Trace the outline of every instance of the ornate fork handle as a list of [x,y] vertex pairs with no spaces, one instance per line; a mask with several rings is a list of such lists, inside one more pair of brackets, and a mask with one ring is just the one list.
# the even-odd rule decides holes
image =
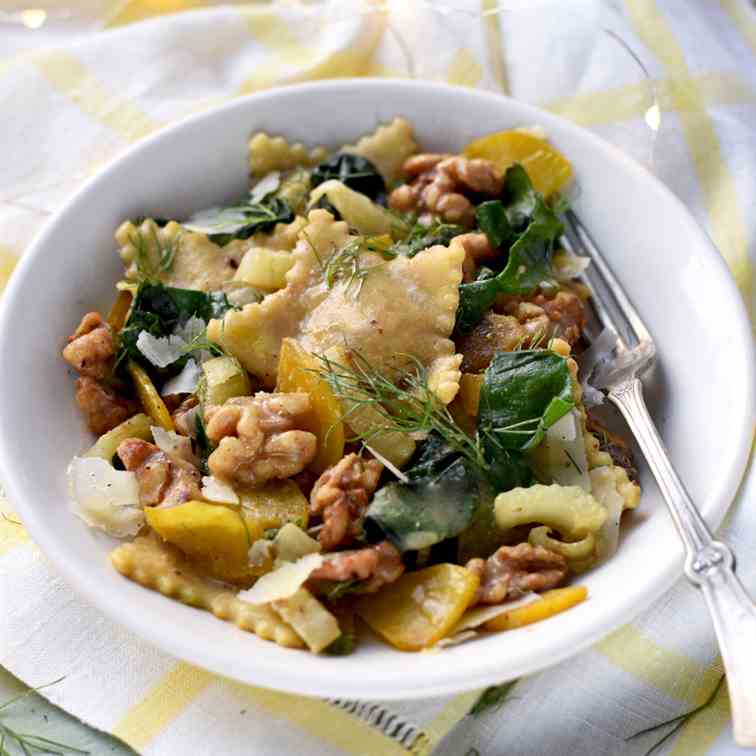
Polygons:
[[736,575],[734,555],[730,548],[722,542],[715,540],[672,465],[662,441],[646,408],[640,379],[634,377],[609,391],[609,398],[619,409],[632,429],[664,497],[685,546],[686,555],[684,570],[689,581],[701,589],[711,614],[724,661],[732,710],[735,739],[741,746],[756,746],[756,607]]

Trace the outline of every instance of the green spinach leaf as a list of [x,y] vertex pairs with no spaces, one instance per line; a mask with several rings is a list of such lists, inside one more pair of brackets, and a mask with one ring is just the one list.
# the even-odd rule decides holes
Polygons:
[[311,183],[312,189],[326,181],[335,179],[375,201],[386,192],[386,186],[383,178],[371,161],[361,156],[349,153],[338,153],[317,165],[311,172]]
[[[145,331],[158,338],[171,335],[178,325],[185,323],[190,317],[197,317],[206,322],[214,318],[221,318],[228,310],[234,309],[223,292],[207,292],[169,287],[153,282],[145,282],[140,285],[134,300],[129,317],[118,336],[119,345],[116,364],[121,365],[127,357],[144,365],[145,360],[136,345],[140,332]],[[174,369],[182,367],[184,361],[174,364]]]
[[478,225],[485,234],[493,247],[498,249],[505,245],[508,247],[517,236],[508,219],[505,207],[499,199],[480,203],[476,208],[475,214]]
[[[540,286],[554,284],[551,265],[555,242],[562,235],[563,227],[556,214],[533,189],[523,169],[516,165],[507,170],[503,200],[484,203],[478,209],[480,213],[479,222],[493,245],[510,244],[506,266],[496,276],[460,285],[459,290],[460,297],[455,328],[458,334],[467,333],[476,325],[495,301],[498,294],[526,295],[531,293]],[[525,229],[518,234],[512,230],[525,225]]]
[[442,451],[441,456],[434,460],[426,459],[419,471],[410,470],[407,476],[411,480],[407,483],[390,483],[379,489],[367,511],[364,526],[369,538],[388,537],[401,552],[426,548],[458,534],[467,527],[477,506],[477,479],[458,455],[444,466],[443,461],[449,457]]
[[194,232],[207,234],[209,239],[220,246],[224,246],[234,239],[247,239],[256,232],[272,230],[277,223],[290,223],[294,218],[294,214],[287,201],[278,197],[270,197],[262,202],[256,203],[246,202],[235,206],[210,208],[195,214],[187,221],[182,224],[187,229]]
[[520,231],[526,227],[534,212],[540,195],[536,192],[524,168],[519,164],[515,164],[509,167],[506,173],[501,197],[501,201],[505,208],[509,225],[516,231]]
[[411,227],[406,237],[392,246],[389,251],[412,258],[421,251],[431,246],[438,245],[448,245],[452,238],[468,231],[464,227],[449,223],[437,222],[427,226],[417,223]]
[[499,484],[507,484],[510,476],[518,477],[520,470],[517,453],[535,447],[542,441],[545,431],[573,408],[572,383],[566,360],[553,352],[542,350],[535,351],[501,352],[496,354],[486,371],[480,397],[478,432],[492,461],[508,461],[496,469],[509,470]]
[[209,475],[208,458],[215,448],[214,444],[212,443],[207,435],[203,414],[203,409],[201,405],[199,410],[195,416],[195,431],[196,429],[195,441],[196,451],[199,458],[199,468],[203,475]]

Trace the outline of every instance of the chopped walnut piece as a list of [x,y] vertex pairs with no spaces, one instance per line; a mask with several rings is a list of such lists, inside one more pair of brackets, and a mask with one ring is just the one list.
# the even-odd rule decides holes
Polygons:
[[194,437],[196,434],[196,417],[199,410],[199,403],[196,395],[191,395],[186,399],[173,411],[172,416],[176,432],[183,436]]
[[315,483],[310,496],[310,512],[314,515],[323,515],[323,526],[319,533],[319,540],[325,552],[350,543],[360,534],[362,527],[362,518],[381,475],[382,466],[377,460],[365,460],[353,453],[344,457],[334,466],[326,470]]
[[125,439],[118,447],[117,453],[127,470],[135,472],[139,487],[140,504],[143,506],[170,505],[180,504],[193,499],[201,499],[200,482],[200,475],[197,469],[190,463],[175,457],[170,457],[155,445],[138,438]]
[[140,411],[139,402],[119,396],[113,389],[90,377],[84,376],[77,379],[75,383],[77,403],[85,417],[89,429],[95,434],[100,435],[114,428],[127,419]]
[[79,373],[83,376],[96,379],[104,379],[112,373],[115,352],[112,332],[98,312],[89,312],[82,319],[78,327],[69,338],[67,344],[62,353],[64,359]]
[[586,318],[584,303],[573,291],[561,290],[552,298],[548,298],[541,294],[537,294],[528,298],[512,297],[503,297],[497,300],[495,307],[496,311],[515,316],[534,336],[536,330],[540,330],[546,340],[557,337],[566,341],[572,346],[577,342],[585,325]]
[[378,591],[382,587],[398,579],[405,570],[399,551],[387,540],[376,545],[360,549],[327,554],[323,564],[311,573],[310,581],[326,580],[331,581],[340,581],[355,580],[366,581],[360,588],[360,593],[370,593]]
[[212,475],[231,483],[258,485],[273,479],[284,479],[301,472],[314,458],[318,442],[314,434],[296,428],[310,413],[309,395],[302,393],[258,393],[252,397],[236,397],[228,400],[221,406],[210,406],[204,411],[208,438],[220,444],[207,460]]
[[481,583],[473,603],[497,604],[509,599],[514,599],[532,591],[543,591],[555,587],[565,579],[567,574],[567,562],[563,556],[541,546],[534,546],[528,543],[521,543],[515,546],[502,546],[492,556],[485,560],[478,558],[469,561],[465,567],[479,576]]
[[429,212],[439,216],[448,222],[471,226],[475,217],[473,204],[465,193],[473,193],[478,195],[497,196],[501,193],[503,184],[502,174],[491,161],[480,159],[471,159],[461,156],[452,156],[427,153],[410,157],[403,165],[404,172],[414,177],[413,182],[398,187],[389,196],[389,207],[403,212],[414,211],[421,213]]
[[571,346],[577,341],[585,324],[584,304],[573,292],[561,291],[551,300],[540,293],[528,299],[512,296],[500,297],[495,304],[495,312],[490,310],[470,332],[456,339],[457,351],[463,355],[461,370],[465,372],[480,372],[487,367],[496,352],[531,347],[537,343],[545,347],[551,339],[559,338]]

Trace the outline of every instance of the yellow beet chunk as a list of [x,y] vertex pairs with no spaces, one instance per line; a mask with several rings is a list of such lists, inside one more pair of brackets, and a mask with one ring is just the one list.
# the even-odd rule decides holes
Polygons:
[[459,397],[463,407],[468,414],[474,417],[478,415],[481,388],[485,377],[481,374],[463,373],[460,382],[460,386]]
[[317,438],[317,454],[309,466],[313,471],[320,473],[337,463],[343,455],[344,445],[344,431],[341,405],[328,384],[318,373],[319,362],[291,339],[283,339],[278,368],[277,391],[289,393],[300,392],[308,394],[312,410],[300,428],[312,432]]
[[245,525],[238,512],[225,506],[198,501],[189,501],[170,508],[145,508],[145,514],[148,524],[164,540],[176,546],[189,558],[218,579],[232,582],[241,580],[249,573],[248,564],[249,541]]
[[121,442],[130,438],[137,438],[148,441],[152,440],[151,427],[154,423],[145,413],[140,413],[123,422],[111,430],[100,436],[96,442],[83,456],[88,457],[99,457],[111,462]]
[[367,404],[357,406],[344,400],[345,418],[347,424],[354,434],[363,439],[369,446],[394,465],[400,468],[411,458],[414,453],[416,445],[415,441],[407,434],[394,431],[381,431],[375,430],[385,426],[385,421],[378,410]]
[[131,292],[127,290],[120,290],[107,318],[107,322],[111,329],[116,332],[120,331],[125,323],[131,307],[133,297]]
[[493,133],[475,140],[467,145],[464,150],[464,156],[471,158],[481,158],[491,160],[502,172],[515,163],[520,163],[526,171],[536,190],[546,197],[559,190],[569,182],[572,177],[572,167],[567,158],[546,141],[523,130],[516,129]]
[[202,365],[203,377],[198,390],[203,405],[221,405],[230,398],[250,395],[252,390],[248,374],[234,357],[220,356],[206,361]]
[[245,283],[250,286],[270,292],[284,288],[286,284],[286,274],[294,262],[290,252],[270,249],[265,247],[252,247],[244,256],[234,276],[234,280]]
[[588,592],[584,586],[576,586],[551,590],[544,592],[539,600],[497,616],[483,625],[484,629],[490,631],[499,631],[513,629],[541,621],[566,610],[582,602],[587,598]]
[[266,530],[280,528],[287,523],[294,523],[304,530],[308,524],[308,501],[294,481],[285,480],[281,481],[273,481],[263,486],[239,492],[241,507],[240,511],[251,543],[263,537]]
[[166,430],[174,430],[173,420],[166,406],[146,371],[135,362],[129,361],[127,368],[132,378],[137,395],[145,412],[152,420],[154,425],[158,425]]
[[399,650],[416,651],[430,647],[447,634],[458,621],[473,599],[479,585],[479,578],[465,568],[452,564],[438,564],[416,572],[405,574],[394,583],[382,589],[379,593],[367,596],[357,603],[357,613],[371,628]]

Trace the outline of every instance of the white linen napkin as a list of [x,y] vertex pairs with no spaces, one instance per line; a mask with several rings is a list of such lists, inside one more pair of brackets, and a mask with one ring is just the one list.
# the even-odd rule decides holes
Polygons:
[[[752,260],[756,254],[753,177],[756,173],[756,17],[743,0],[653,0],[546,2],[366,2],[280,3],[204,7],[198,0],[128,0],[115,4],[91,2],[79,23],[42,25],[33,35],[0,20],[0,285],[44,221],[85,178],[141,137],[183,117],[257,89],[313,78],[354,75],[413,76],[506,92],[561,114],[609,139],[646,164],[680,196],[714,239],[748,301],[752,303]],[[666,743],[675,753],[698,754],[729,747],[727,700],[711,626],[699,595],[682,583],[632,623],[587,652],[511,687],[499,706],[465,718],[481,692],[417,702],[325,702],[230,683],[157,652],[100,615],[57,576],[17,523],[0,519],[0,663],[30,686],[66,678],[42,693],[90,725],[114,733],[143,754],[389,754],[393,753],[490,754],[644,754],[678,723],[641,733],[709,702]],[[752,590],[756,585],[756,522],[745,503],[756,494],[754,476],[749,475],[723,533],[741,555],[740,574]]]

